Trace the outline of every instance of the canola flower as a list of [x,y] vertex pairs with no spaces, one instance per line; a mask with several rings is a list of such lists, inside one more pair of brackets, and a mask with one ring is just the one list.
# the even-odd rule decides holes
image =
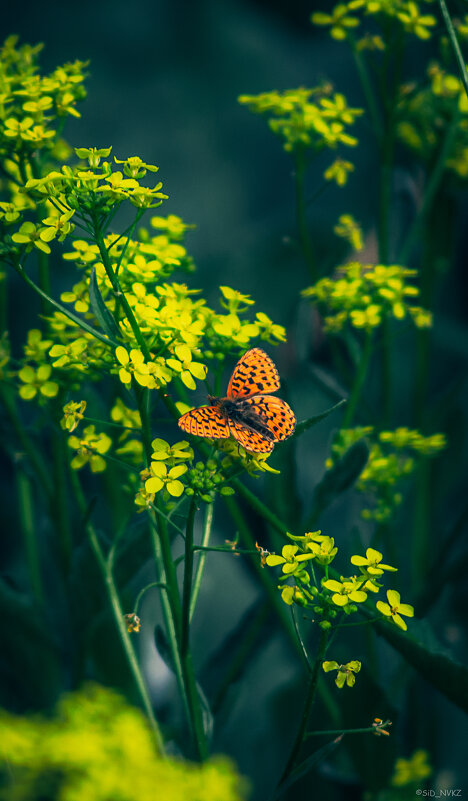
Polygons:
[[[324,329],[334,333],[342,331],[348,325],[353,328],[371,330],[381,326],[385,318],[393,318],[399,321],[409,318],[417,328],[431,327],[432,319],[430,313],[412,302],[419,294],[419,288],[407,280],[417,275],[415,270],[396,265],[364,265],[356,260],[339,268],[333,277],[320,279],[315,285],[303,290],[302,295],[318,305],[324,314]],[[351,221],[347,221],[348,228],[354,225]]]
[[[115,691],[93,684],[61,698],[54,717],[21,717],[0,710],[0,724],[3,736],[1,759],[6,768],[1,792],[5,801],[28,801],[33,797],[52,797],[58,794],[63,801],[85,798],[89,801],[106,801],[110,798],[118,798],[122,801],[154,801],[155,791],[166,801],[240,801],[246,797],[246,785],[231,762],[225,757],[214,757],[200,765],[172,757],[164,759],[156,753],[151,732],[141,711],[129,705]],[[135,632],[139,624],[133,615],[128,624]]]

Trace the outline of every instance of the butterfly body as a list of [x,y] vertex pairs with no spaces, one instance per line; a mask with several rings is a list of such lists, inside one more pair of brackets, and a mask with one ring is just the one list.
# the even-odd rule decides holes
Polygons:
[[255,405],[262,396],[254,396],[249,397],[255,404],[247,403],[246,399],[219,398],[207,396],[211,406],[215,406],[223,417],[229,422],[241,424],[256,432],[270,441],[274,444],[275,438],[265,422],[260,415],[255,409]]
[[286,402],[268,393],[275,392],[280,386],[279,375],[273,362],[263,350],[255,347],[243,355],[237,364],[229,382],[226,397],[208,397],[209,405],[197,408],[185,413],[179,420],[179,426],[187,433],[216,439],[234,437],[246,451],[260,453],[269,453],[277,442],[285,439],[293,433],[296,421],[294,414]]

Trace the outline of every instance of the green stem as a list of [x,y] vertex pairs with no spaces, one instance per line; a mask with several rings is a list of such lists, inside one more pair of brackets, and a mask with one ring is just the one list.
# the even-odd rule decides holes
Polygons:
[[179,652],[178,639],[171,598],[168,586],[162,549],[156,520],[154,512],[149,514],[150,524],[150,531],[155,565],[158,581],[157,583],[164,587],[166,591],[160,593],[160,601],[164,622],[164,626],[172,661],[172,665],[176,678],[178,687],[188,722],[190,719],[190,709],[183,674],[183,669]]
[[189,716],[189,720],[196,749],[199,759],[204,760],[208,757],[208,748],[203,723],[200,700],[194,674],[190,650],[187,645],[183,651],[182,646],[182,610],[178,587],[176,568],[172,556],[166,521],[156,506],[156,515],[158,523],[157,531],[160,548],[160,554],[163,563],[172,623],[170,631],[174,635],[175,639],[173,646],[178,653],[178,657],[174,662],[174,667],[176,671],[180,670],[179,683],[183,685]]
[[345,729],[327,730],[308,732],[305,737],[318,736],[323,736],[352,734],[371,733],[375,735],[378,732],[389,734],[384,731],[385,726],[391,725],[391,721],[387,721],[377,726],[372,726],[364,728]]
[[363,348],[360,361],[350,396],[343,419],[341,428],[346,428],[350,426],[354,416],[356,408],[364,386],[372,354],[373,338],[372,333],[372,329],[368,329],[366,332]]
[[70,518],[66,478],[69,468],[66,440],[61,429],[54,429],[52,436],[52,446],[54,486],[53,512],[59,541],[60,555],[64,573],[67,574],[70,566],[72,547],[72,538],[70,526]]
[[[258,557],[252,558],[252,564],[263,587],[265,593],[271,605],[278,617],[295,650],[302,656],[302,652],[291,624],[290,617],[284,604],[277,590],[276,583],[273,583],[269,575],[262,566]],[[224,499],[227,508],[239,532],[241,540],[246,546],[248,550],[254,551],[255,547],[255,541],[249,527],[239,506],[233,497],[227,495]],[[265,518],[265,514],[260,509],[260,504],[265,513],[269,509],[265,506],[249,492],[245,498],[256,501],[255,510]],[[284,534],[287,529],[283,525],[280,532]]]
[[34,522],[35,520],[31,482],[22,468],[18,466],[16,473],[19,508],[19,516],[26,554],[26,558],[31,586],[35,598],[41,607],[44,603],[44,593],[36,534]]
[[151,583],[142,588],[138,594],[134,606],[134,613],[138,616],[139,607],[141,600],[148,590],[154,588],[165,589],[166,585],[160,582],[151,582]]
[[380,112],[366,63],[361,51],[357,47],[354,37],[348,34],[348,40],[351,46],[356,68],[363,92],[376,139],[381,142],[382,136],[382,125]]
[[426,219],[427,215],[431,209],[442,180],[447,161],[452,151],[454,142],[458,131],[461,113],[458,103],[451,120],[445,131],[444,138],[438,151],[437,158],[426,186],[421,205],[416,215],[406,236],[397,258],[399,264],[405,265],[409,258],[420,234],[422,226]]
[[14,396],[9,388],[0,384],[0,398],[6,411],[8,418],[21,446],[27,454],[34,469],[37,478],[47,498],[51,501],[53,493],[53,484],[49,476],[49,471],[40,453],[26,432],[25,427],[20,418],[17,410]]
[[328,644],[329,632],[322,630],[311,674],[305,703],[300,723],[298,729],[287,763],[280,780],[279,787],[285,782],[296,764],[302,744],[306,735],[306,730],[313,704],[315,699],[320,668],[325,656]]
[[[156,719],[153,710],[150,698],[138,662],[130,636],[125,623],[124,616],[111,567],[105,557],[94,528],[89,521],[85,523],[85,528],[91,548],[94,554],[102,575],[122,645],[138,692],[150,724],[158,752],[163,757],[165,753],[163,739]],[[87,506],[76,471],[72,471],[72,484],[80,511],[84,519],[87,515]]]
[[304,184],[306,165],[305,154],[300,150],[295,153],[295,174],[296,216],[299,240],[304,258],[307,265],[312,282],[316,281],[318,276],[314,255],[308,229],[306,209],[307,204],[305,199]]
[[[272,526],[275,530],[284,535],[289,531],[288,527],[253,493],[238,479],[233,479],[230,483],[236,490],[262,518]],[[232,505],[228,503],[228,508],[231,509]],[[252,539],[252,546],[256,545]],[[227,502],[228,498],[225,499]]]
[[93,219],[94,225],[94,235],[97,246],[98,245],[103,264],[107,275],[110,281],[116,298],[120,304],[127,318],[140,349],[147,361],[151,361],[151,355],[143,335],[139,327],[131,307],[121,287],[120,283],[114,270],[105,244],[103,235],[97,221]]
[[449,12],[445,0],[439,0],[439,4],[441,11],[444,23],[447,29],[448,34],[457,64],[460,76],[464,86],[465,91],[468,97],[468,77],[465,62]]
[[196,549],[202,551],[199,555],[194,577],[193,582],[189,616],[191,622],[195,610],[196,604],[200,590],[206,559],[206,552],[208,550],[214,513],[214,503],[206,505],[205,517],[201,543]]
[[392,342],[389,316],[385,315],[382,321],[382,359],[381,363],[382,371],[381,399],[382,417],[382,426],[387,427],[390,425],[393,405],[392,372]]
[[186,524],[184,570],[182,600],[182,619],[181,642],[181,654],[183,659],[189,649],[190,612],[193,572],[194,553],[193,549],[194,541],[193,535],[196,510],[196,506],[195,495],[191,499]]

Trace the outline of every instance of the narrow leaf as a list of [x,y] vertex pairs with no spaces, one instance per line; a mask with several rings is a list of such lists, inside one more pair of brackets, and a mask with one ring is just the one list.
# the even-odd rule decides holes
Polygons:
[[388,641],[424,679],[437,689],[457,706],[468,713],[468,668],[462,664],[454,660],[438,641],[426,622],[418,621],[411,621],[409,632],[404,632],[389,623],[381,622],[375,624],[378,633]]
[[324,419],[330,414],[342,406],[347,402],[346,399],[342,399],[331,407],[325,411],[321,413],[299,423],[297,425],[293,436],[299,436],[305,431],[312,427]]
[[341,742],[344,735],[340,735],[309,756],[294,769],[289,776],[279,787],[275,796],[275,801],[282,796],[285,791],[291,787],[294,783],[307,774],[317,765],[326,759],[338,746]]
[[337,496],[352,486],[359,476],[367,462],[369,454],[369,449],[364,440],[360,440],[348,449],[337,463],[327,471],[321,481],[317,486],[315,492],[313,511],[307,524],[307,527],[314,522],[319,514],[334,501]]

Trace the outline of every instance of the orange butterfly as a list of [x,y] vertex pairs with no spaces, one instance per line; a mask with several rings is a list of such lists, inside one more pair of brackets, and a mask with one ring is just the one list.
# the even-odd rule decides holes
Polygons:
[[210,405],[191,410],[182,415],[178,422],[179,426],[189,434],[216,439],[234,437],[246,451],[258,453],[270,453],[276,442],[286,439],[293,433],[296,422],[295,416],[288,404],[281,399],[265,393],[275,392],[281,387],[278,372],[271,358],[262,349],[254,348],[244,354],[238,362],[229,381],[226,398],[208,396]]

